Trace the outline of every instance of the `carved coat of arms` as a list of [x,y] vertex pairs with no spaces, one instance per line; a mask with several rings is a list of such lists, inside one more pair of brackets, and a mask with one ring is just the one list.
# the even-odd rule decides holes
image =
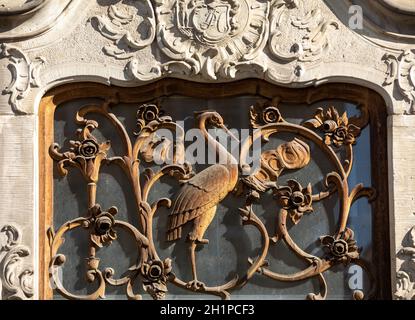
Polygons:
[[198,1],[191,3],[190,10],[186,10],[186,1],[182,0],[177,3],[178,26],[180,31],[190,38],[196,38],[201,43],[215,44],[222,41],[233,31],[239,26],[235,18],[239,8],[239,4],[225,2],[218,0],[207,3],[204,1]]
[[163,52],[171,58],[182,61],[181,66],[192,70],[198,73],[202,70],[209,79],[216,79],[218,74],[224,77],[236,72],[239,66],[256,57],[266,45],[269,27],[268,23],[269,1],[260,1],[244,0],[240,1],[230,0],[172,0],[161,2],[156,11],[159,18],[158,29],[158,42]]

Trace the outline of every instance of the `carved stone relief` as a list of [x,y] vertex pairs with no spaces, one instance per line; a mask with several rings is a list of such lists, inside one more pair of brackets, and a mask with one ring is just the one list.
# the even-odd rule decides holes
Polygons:
[[[155,16],[149,1],[145,1],[149,12],[149,16],[140,17],[139,7],[135,8],[133,6],[121,5],[112,5],[108,7],[107,15],[97,16],[90,17],[91,22],[96,20],[97,24],[97,28],[102,35],[108,39],[113,40],[112,43],[104,47],[103,50],[107,55],[120,59],[128,59],[134,57],[134,53],[135,51],[151,45],[155,38]],[[140,27],[147,27],[149,32],[145,39],[139,39],[138,35],[133,34],[127,27],[131,27],[133,24],[136,32]]]
[[330,20],[326,21],[323,17],[320,9],[313,5],[309,7],[310,2],[290,0],[291,1],[277,1],[273,3],[271,14],[271,31],[269,47],[273,56],[285,63],[293,61],[297,62],[294,67],[294,71],[297,76],[303,75],[305,68],[305,63],[311,63],[316,64],[321,62],[322,57],[328,46],[327,32],[331,29],[339,29],[337,22]]
[[[139,8],[138,4],[119,3],[109,6],[106,15],[91,17],[91,22],[97,21],[96,29],[105,37],[113,41],[102,50],[108,55],[120,59],[127,59],[126,72],[131,79],[146,81],[173,73],[186,76],[199,75],[205,80],[234,79],[237,73],[246,69],[262,78],[268,71],[268,59],[276,60],[285,64],[289,63],[288,80],[303,75],[307,66],[319,64],[328,45],[327,32],[338,27],[337,22],[324,20],[321,11],[314,2],[307,2],[300,0],[280,0],[274,1],[254,0],[233,1],[229,0],[203,1],[170,0],[166,1],[145,2],[146,9]],[[135,56],[136,52],[152,44],[157,43],[158,47],[167,58],[155,63],[149,70]],[[277,78],[270,70],[270,78]],[[265,56],[269,48],[271,55]],[[146,32],[138,32],[144,28]]]
[[408,233],[406,237],[403,241],[403,247],[398,253],[397,257],[402,263],[400,268],[397,274],[397,286],[395,294],[395,298],[402,300],[415,300],[415,225]]
[[159,20],[157,27],[157,41],[160,49],[179,66],[184,72],[197,74],[201,73],[206,79],[216,79],[218,74],[224,78],[233,78],[239,66],[247,65],[261,53],[266,44],[269,31],[268,23],[269,1],[256,1],[252,0],[234,1],[205,1],[171,0],[169,1],[158,1],[156,10]]
[[43,65],[45,61],[43,58],[39,57],[32,61],[29,58],[25,53],[16,47],[6,44],[2,44],[0,48],[0,59],[4,58],[8,60],[8,69],[10,70],[12,77],[11,83],[5,88],[3,88],[3,94],[7,94],[10,95],[9,102],[14,112],[21,113],[20,102],[28,93],[31,87],[39,87],[38,78],[39,69]]
[[409,113],[414,115],[415,111],[415,49],[408,49],[398,56],[390,54],[384,54],[384,60],[388,67],[387,71],[387,75],[383,85],[388,86],[394,84],[396,88],[401,96],[401,99],[404,99],[409,105]]
[[16,0],[0,0],[0,15],[1,19],[0,28],[0,41],[20,41],[40,36],[46,33],[56,26],[61,17],[67,15],[68,11],[75,7],[81,1],[77,0],[62,0],[58,1],[46,0],[34,0],[30,1]]
[[22,259],[31,255],[29,248],[21,244],[21,232],[15,226],[9,225],[5,225],[0,230],[0,298],[4,300],[21,300],[31,298],[33,295],[33,269],[26,266]]

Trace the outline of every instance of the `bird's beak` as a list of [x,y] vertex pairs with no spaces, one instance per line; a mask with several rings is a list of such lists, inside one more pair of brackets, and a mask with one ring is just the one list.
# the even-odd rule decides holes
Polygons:
[[236,141],[239,142],[241,141],[224,125],[219,126],[232,138]]

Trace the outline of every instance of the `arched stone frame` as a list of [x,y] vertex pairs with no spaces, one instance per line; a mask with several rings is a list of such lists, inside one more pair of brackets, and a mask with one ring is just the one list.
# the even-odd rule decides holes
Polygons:
[[[0,162],[6,173],[3,178],[4,194],[12,194],[22,201],[18,203],[1,203],[0,220],[2,225],[15,223],[23,230],[24,242],[31,250],[31,258],[25,258],[34,268],[35,283],[34,298],[38,297],[36,273],[38,256],[37,247],[38,235],[36,231],[38,223],[37,173],[37,108],[44,93],[50,89],[66,83],[88,81],[130,87],[147,83],[148,79],[131,76],[125,63],[99,52],[108,42],[102,42],[99,34],[93,29],[85,29],[85,38],[68,35],[70,41],[84,43],[86,50],[93,48],[97,56],[86,63],[80,63],[76,57],[82,53],[69,49],[67,63],[60,64],[62,54],[56,41],[62,26],[80,27],[89,25],[88,19],[94,16],[103,16],[107,14],[108,6],[93,3],[82,15],[77,16],[77,23],[61,22],[59,28],[51,28],[57,35],[50,43],[51,33],[40,34],[29,40],[16,39],[16,41],[0,38],[0,42],[4,42],[0,54],[2,66],[11,69],[2,71],[3,80],[0,85],[7,88],[0,97],[0,107],[5,153]],[[414,63],[414,43],[407,39],[398,44],[386,37],[379,42],[367,41],[368,35],[362,37],[342,24],[324,2],[325,1],[308,1],[311,6],[318,6],[322,10],[325,21],[337,21],[340,29],[332,31],[342,34],[342,42],[334,35],[328,33],[328,50],[323,57],[323,63],[305,63],[305,69],[297,68],[298,57],[288,64],[270,60],[262,61],[271,72],[256,70],[253,64],[249,64],[248,70],[234,76],[217,80],[205,79],[199,75],[183,75],[179,69],[173,69],[152,79],[169,76],[205,82],[227,82],[249,77],[261,78],[278,85],[293,87],[315,86],[331,82],[354,83],[373,89],[381,95],[386,103],[388,115],[388,147],[391,248],[392,257],[399,251],[402,241],[415,222],[412,207],[408,206],[414,194],[415,188],[411,180],[415,155],[408,151],[413,147],[412,129],[414,123],[412,112],[414,87],[411,78],[411,67]],[[402,260],[392,258],[391,264],[392,270],[392,287],[396,288],[395,270],[399,270]],[[21,188],[9,188],[7,185],[10,175]],[[400,281],[399,289],[411,296],[411,284],[405,288]],[[346,49],[340,45],[347,40],[354,45]],[[78,7],[74,6],[68,13],[74,15]],[[24,147],[15,149],[16,142]],[[156,60],[161,57],[162,53],[156,53]],[[9,85],[12,79],[16,82],[14,86]],[[154,73],[150,72],[149,76],[153,77]],[[298,70],[298,75],[292,76]]]

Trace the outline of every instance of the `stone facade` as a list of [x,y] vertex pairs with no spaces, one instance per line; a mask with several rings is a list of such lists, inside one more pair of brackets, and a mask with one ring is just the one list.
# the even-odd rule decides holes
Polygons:
[[[352,0],[257,0],[219,1],[218,10],[230,10],[217,22],[222,25],[216,29],[203,26],[201,16],[208,14],[197,8],[198,1],[176,0],[95,0],[91,1],[75,0],[36,0],[32,1],[0,0],[0,186],[2,198],[0,202],[0,266],[0,298],[38,298],[38,178],[37,117],[40,98],[51,88],[67,83],[88,81],[127,87],[138,86],[165,77],[172,77],[201,82],[227,82],[248,78],[259,78],[278,85],[294,87],[316,86],[331,82],[354,83],[373,89],[384,98],[388,112],[388,141],[389,187],[391,256],[393,293],[396,298],[411,299],[415,296],[414,239],[415,215],[415,133],[415,31],[414,24],[415,6],[411,0],[356,1]],[[364,20],[358,20],[361,12]]]

